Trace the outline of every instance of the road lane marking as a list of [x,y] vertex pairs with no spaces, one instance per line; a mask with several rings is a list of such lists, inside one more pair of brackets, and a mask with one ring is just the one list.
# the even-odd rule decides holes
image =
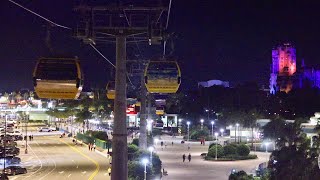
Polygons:
[[83,171],[82,174],[86,174],[86,171]]
[[64,141],[60,139],[58,140],[67,145],[72,149],[80,154],[85,157],[96,165],[96,169],[95,170],[91,175],[88,180],[91,180],[98,174],[100,167],[99,163],[88,156],[82,152],[77,148],[76,148],[73,146],[72,146]]
[[70,175],[69,173],[68,178],[70,178],[71,174]]
[[32,151],[32,152],[37,158],[40,163],[40,168],[38,169],[34,172],[25,178],[28,178],[32,176],[36,173],[41,170],[43,166],[42,162],[35,152],[33,150],[30,145],[28,145],[30,150]]
[[[45,150],[40,146],[39,142],[38,144],[36,140],[35,143],[39,146],[42,151],[43,152],[46,154],[49,159],[50,160],[53,162],[54,166],[54,168],[49,172],[45,175],[40,178],[39,180],[43,179],[44,178],[50,174],[55,170],[57,166],[55,160],[54,161],[52,157],[51,159],[51,156],[47,153],[45,152],[47,151],[43,151]],[[43,138],[46,140],[48,140],[48,138]],[[49,166],[49,162],[47,160],[47,162]]]
[[65,173],[64,172],[64,171],[60,171],[59,174]]

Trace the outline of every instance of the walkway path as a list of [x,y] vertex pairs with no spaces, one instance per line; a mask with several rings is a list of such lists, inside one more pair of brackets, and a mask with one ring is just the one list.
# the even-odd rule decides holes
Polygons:
[[[163,179],[166,180],[209,180],[213,179],[218,180],[227,180],[232,169],[243,170],[247,172],[254,172],[255,168],[261,163],[267,161],[270,153],[257,152],[258,158],[254,160],[234,161],[222,161],[218,162],[208,161],[203,160],[200,155],[202,153],[206,153],[208,149],[209,143],[204,146],[201,145],[200,142],[190,142],[190,149],[188,152],[188,142],[181,144],[182,137],[173,138],[170,136],[162,136],[160,142],[163,141],[167,144],[167,148],[164,145],[162,149],[159,142],[156,146],[156,151],[160,157],[162,161],[165,171],[168,171],[168,176],[164,176]],[[186,154],[187,157],[190,152],[192,159],[190,163],[188,161],[182,162],[182,155]],[[172,142],[175,144],[172,146]]]

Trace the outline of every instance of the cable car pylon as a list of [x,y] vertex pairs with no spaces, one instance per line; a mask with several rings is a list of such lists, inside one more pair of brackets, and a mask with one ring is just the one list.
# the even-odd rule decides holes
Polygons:
[[[107,6],[90,6],[82,5],[75,8],[75,10],[81,13],[81,22],[84,26],[78,26],[75,32],[75,36],[87,43],[103,43],[110,42],[110,39],[116,39],[116,70],[115,87],[114,116],[114,126],[112,144],[112,171],[111,180],[128,180],[127,157],[127,138],[126,115],[126,42],[131,40],[136,43],[135,36],[153,44],[157,44],[161,43],[162,37],[162,33],[165,28],[162,16],[163,12],[168,11],[168,7],[158,6],[148,6],[145,3],[144,6],[132,5],[124,6],[120,4],[111,4]],[[80,32],[82,34],[76,34]]]

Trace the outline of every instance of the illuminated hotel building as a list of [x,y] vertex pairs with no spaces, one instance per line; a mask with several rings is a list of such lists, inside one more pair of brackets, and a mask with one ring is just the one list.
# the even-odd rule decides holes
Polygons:
[[270,94],[274,94],[278,91],[282,91],[289,92],[292,88],[293,84],[292,79],[293,76],[296,71],[296,51],[294,47],[290,44],[288,43],[284,43],[286,44],[280,45],[272,50],[272,61],[270,79]]
[[301,66],[297,70],[296,57],[296,51],[294,47],[288,43],[284,43],[286,44],[280,45],[272,50],[272,61],[270,77],[270,94],[274,94],[277,92],[282,91],[287,93],[294,88],[294,89],[307,87],[314,88],[320,88],[320,68],[307,67],[302,59]]

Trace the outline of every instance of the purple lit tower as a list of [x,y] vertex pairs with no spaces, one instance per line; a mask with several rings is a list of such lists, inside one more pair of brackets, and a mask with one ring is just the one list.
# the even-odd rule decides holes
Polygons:
[[289,92],[292,88],[292,77],[296,71],[296,51],[294,47],[289,43],[285,43],[282,45],[278,46],[272,50],[272,61],[270,77],[270,94],[274,94],[278,91],[282,91]]

